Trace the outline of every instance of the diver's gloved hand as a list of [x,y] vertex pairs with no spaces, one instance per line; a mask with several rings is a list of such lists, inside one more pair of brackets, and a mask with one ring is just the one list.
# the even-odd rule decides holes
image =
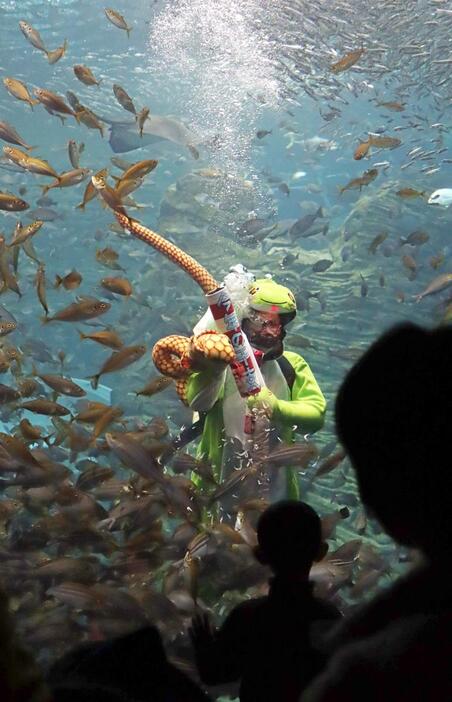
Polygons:
[[263,387],[260,392],[255,395],[252,395],[247,398],[247,407],[251,410],[263,411],[270,419],[277,408],[278,403],[278,399],[274,393],[266,387]]

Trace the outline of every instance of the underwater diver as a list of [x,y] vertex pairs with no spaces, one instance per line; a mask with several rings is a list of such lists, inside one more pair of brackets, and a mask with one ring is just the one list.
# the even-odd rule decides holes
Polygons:
[[[263,409],[271,423],[269,446],[273,449],[282,442],[289,444],[294,441],[294,433],[311,434],[323,426],[326,407],[326,401],[308,364],[299,354],[284,350],[283,342],[286,335],[286,327],[296,316],[296,301],[291,291],[270,278],[256,279],[252,275],[246,291],[246,299],[242,307],[241,322],[243,331],[247,336],[256,357],[266,385],[257,395],[242,398],[237,388],[237,378],[227,364],[217,360],[213,362],[207,355],[197,360],[196,372],[190,375],[186,389],[186,396],[189,406],[201,415],[204,421],[202,435],[197,454],[198,458],[210,462],[217,480],[222,484],[234,469],[239,468],[244,456],[244,442],[243,429],[246,410]],[[283,498],[299,499],[299,487],[296,471],[289,469],[285,471],[279,469],[270,478],[270,499],[275,500]]]

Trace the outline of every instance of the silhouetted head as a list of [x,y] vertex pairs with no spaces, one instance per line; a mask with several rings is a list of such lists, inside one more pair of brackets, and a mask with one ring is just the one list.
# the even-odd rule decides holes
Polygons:
[[340,389],[336,401],[336,419],[337,433],[355,468],[362,500],[373,512],[391,536],[401,543],[419,548],[432,557],[443,555],[452,547],[452,530],[450,484],[452,411],[452,327],[428,331],[412,324],[403,324],[394,328],[377,340],[349,372]]
[[308,573],[314,560],[321,557],[322,543],[320,518],[310,506],[303,502],[286,500],[276,503],[265,510],[258,522],[257,527],[258,545],[255,550],[255,555],[261,563],[269,565],[277,575],[304,573]]

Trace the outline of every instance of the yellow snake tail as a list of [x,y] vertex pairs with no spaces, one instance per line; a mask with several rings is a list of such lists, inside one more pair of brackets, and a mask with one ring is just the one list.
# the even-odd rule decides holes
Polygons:
[[135,220],[127,216],[116,210],[114,213],[117,220],[120,225],[134,236],[152,246],[188,273],[192,278],[202,289],[206,294],[213,291],[219,287],[218,282],[211,276],[209,272],[194,259],[183,251],[178,247],[157,233],[147,228]]

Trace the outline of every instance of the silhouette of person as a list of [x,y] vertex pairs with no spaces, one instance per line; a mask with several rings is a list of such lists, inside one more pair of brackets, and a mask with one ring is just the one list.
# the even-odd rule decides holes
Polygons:
[[208,702],[209,698],[188,676],[168,661],[158,629],[152,625],[110,641],[86,644],[70,652],[54,664],[48,675],[48,683],[61,697],[65,695],[70,699],[71,689],[83,688],[88,699],[90,689],[109,690],[125,699],[137,702],[169,702]]
[[218,632],[214,632],[206,615],[195,617],[190,631],[199,673],[203,682],[212,685],[240,680],[240,702],[296,701],[301,691],[322,667],[323,657],[312,641],[320,636],[341,616],[336,607],[313,596],[309,573],[314,560],[319,560],[326,554],[327,546],[322,542],[320,519],[314,510],[306,503],[288,500],[273,504],[261,515],[257,527],[258,545],[254,552],[261,563],[269,565],[274,573],[268,596],[241,602],[229,615]]
[[452,647],[451,573],[452,527],[450,489],[452,406],[452,327],[428,331],[412,324],[404,324],[395,327],[376,341],[350,371],[339,390],[336,402],[337,433],[355,468],[360,494],[367,511],[376,516],[385,529],[398,543],[421,551],[421,563],[393,586],[344,621],[331,638],[332,656],[325,671],[302,696],[303,702],[341,702],[364,698],[368,701],[395,700],[452,700],[452,677],[450,670]]

